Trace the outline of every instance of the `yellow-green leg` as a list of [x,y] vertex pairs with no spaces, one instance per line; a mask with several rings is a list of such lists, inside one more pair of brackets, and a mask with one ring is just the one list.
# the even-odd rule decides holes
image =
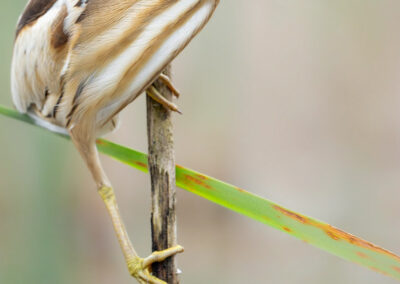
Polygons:
[[150,274],[151,266],[154,262],[161,262],[167,258],[183,251],[183,247],[179,246],[180,245],[158,252],[159,251],[153,252],[148,258],[141,258],[138,256],[131,243],[120,215],[114,192],[112,187],[104,186],[99,189],[99,193],[104,202],[111,217],[114,228],[128,267],[129,273],[141,283],[152,284],[165,284],[165,282],[155,277]]
[[[183,247],[177,246],[158,252],[153,252],[148,258],[140,258],[137,254],[129,238],[120,214],[114,191],[104,171],[101,166],[94,140],[93,139],[94,135],[90,135],[90,131],[93,127],[83,124],[77,124],[70,132],[71,138],[87,165],[96,183],[100,195],[105,204],[110,217],[121,248],[127,264],[129,272],[139,283],[148,284],[166,284],[165,282],[151,275],[151,265],[155,262],[161,262],[167,258],[183,251]],[[89,119],[86,121],[93,121]]]

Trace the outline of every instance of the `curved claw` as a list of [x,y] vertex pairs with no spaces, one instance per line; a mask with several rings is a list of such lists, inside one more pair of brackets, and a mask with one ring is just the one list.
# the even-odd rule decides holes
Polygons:
[[147,95],[148,95],[157,102],[164,106],[165,108],[179,113],[179,114],[183,114],[182,113],[175,104],[171,102],[161,95],[157,89],[152,85],[147,89]]
[[180,97],[180,93],[177,89],[173,84],[170,78],[166,75],[162,73],[161,73],[159,77],[159,78],[170,90],[175,97],[178,98]]
[[173,247],[172,247],[162,251],[155,251],[149,256],[143,259],[138,257],[133,259],[128,262],[128,268],[131,275],[136,278],[139,283],[144,284],[167,284],[167,283],[154,276],[150,274],[151,269],[151,265],[155,262],[159,262],[163,261],[167,258],[176,254],[184,251],[184,247],[178,245]]

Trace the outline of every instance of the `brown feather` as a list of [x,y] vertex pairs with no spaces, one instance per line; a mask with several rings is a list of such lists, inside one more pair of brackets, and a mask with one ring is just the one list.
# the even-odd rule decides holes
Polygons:
[[69,35],[64,32],[64,21],[68,14],[67,7],[64,5],[58,16],[56,20],[53,24],[51,30],[52,35],[51,38],[51,45],[56,49],[58,49],[65,46],[68,41],[69,37]]
[[49,10],[57,0],[31,0],[25,9],[18,23],[16,33],[16,37],[24,27],[31,25]]

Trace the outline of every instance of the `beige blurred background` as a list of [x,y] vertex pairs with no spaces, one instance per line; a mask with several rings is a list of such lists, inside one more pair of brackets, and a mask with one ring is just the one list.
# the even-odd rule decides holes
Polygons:
[[[400,2],[395,0],[348,0],[320,1],[255,0],[251,1],[222,1],[214,17],[205,29],[174,62],[175,82],[183,94],[178,103],[185,115],[174,117],[177,162],[244,188],[291,208],[325,221],[400,253],[400,9]],[[127,274],[121,254],[102,203],[87,170],[70,142],[38,129],[0,116],[0,283],[97,283],[135,283]],[[327,254],[291,237],[178,189],[179,241],[187,250],[179,259],[179,266],[183,270],[182,283],[284,283],[397,283],[391,279]],[[143,257],[150,252],[149,201],[149,176],[102,156],[107,171],[116,189],[122,212],[135,245]],[[0,103],[11,107],[9,72],[15,22],[26,0],[1,0],[0,5],[0,81],[2,88]],[[147,151],[144,95],[123,112],[121,129],[107,138],[139,150]]]

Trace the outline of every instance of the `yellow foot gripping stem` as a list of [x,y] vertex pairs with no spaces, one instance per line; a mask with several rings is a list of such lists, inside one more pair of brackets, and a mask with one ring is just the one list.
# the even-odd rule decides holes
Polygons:
[[150,274],[151,269],[151,265],[155,262],[162,262],[167,258],[176,254],[184,251],[183,247],[179,245],[172,247],[162,251],[158,251],[154,252],[148,257],[143,259],[143,258],[136,257],[131,260],[127,260],[128,267],[130,274],[142,284],[167,284],[167,283],[154,276]]
[[167,283],[151,275],[151,265],[156,262],[162,262],[167,258],[183,251],[183,247],[178,245],[165,250],[153,252],[148,258],[140,258],[137,254],[128,236],[119,211],[116,199],[112,186],[99,186],[98,191],[105,204],[112,221],[114,228],[116,234],[123,253],[128,267],[129,272],[140,284],[167,284]]

